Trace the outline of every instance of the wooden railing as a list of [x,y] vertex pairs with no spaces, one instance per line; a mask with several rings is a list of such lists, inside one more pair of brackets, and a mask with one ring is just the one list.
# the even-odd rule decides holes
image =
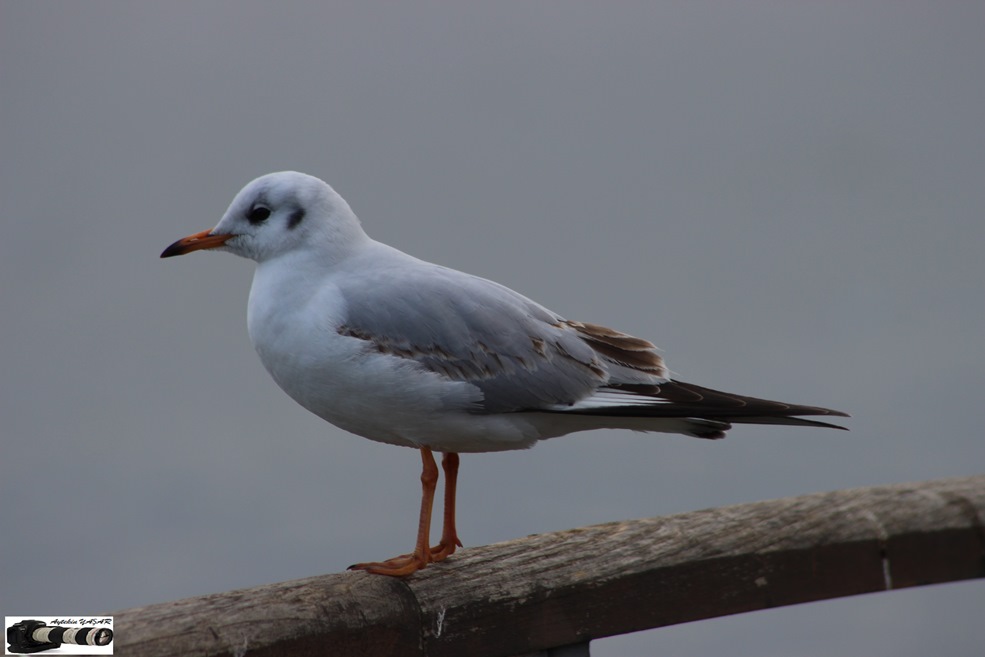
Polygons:
[[461,551],[450,559],[403,580],[352,572],[326,575],[120,611],[115,614],[115,654],[147,656],[287,655],[500,657],[546,655],[587,655],[590,639],[760,609],[885,590],[985,577],[985,475],[972,477],[837,491],[639,520],[612,523],[535,536]]

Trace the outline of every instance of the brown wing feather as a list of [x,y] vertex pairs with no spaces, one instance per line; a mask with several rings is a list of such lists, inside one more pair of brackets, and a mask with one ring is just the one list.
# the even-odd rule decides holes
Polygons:
[[[803,419],[798,416],[848,416],[842,412],[820,407],[793,404],[745,396],[711,389],[680,381],[670,380],[656,384],[644,383],[623,383],[610,380],[605,389],[655,399],[652,404],[628,403],[624,406],[601,405],[597,408],[580,408],[562,411],[577,414],[605,416],[672,418],[702,418],[716,421],[742,423],[803,425],[845,429],[840,426],[814,420]],[[669,373],[654,345],[648,341],[596,324],[565,320],[561,324],[575,329],[580,337],[607,361],[652,376],[669,379]]]
[[563,324],[575,329],[580,337],[602,356],[610,361],[631,369],[635,369],[660,378],[666,378],[670,375],[660,355],[656,353],[656,347],[649,341],[599,325],[568,320],[564,320]]

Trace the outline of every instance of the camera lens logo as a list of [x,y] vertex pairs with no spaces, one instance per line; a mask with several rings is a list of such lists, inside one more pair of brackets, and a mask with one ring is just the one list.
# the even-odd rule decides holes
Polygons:
[[113,638],[113,631],[106,627],[67,627],[55,625],[47,625],[44,621],[29,619],[15,623],[7,627],[6,634],[9,653],[28,654],[59,648],[64,644],[83,646],[108,646]]

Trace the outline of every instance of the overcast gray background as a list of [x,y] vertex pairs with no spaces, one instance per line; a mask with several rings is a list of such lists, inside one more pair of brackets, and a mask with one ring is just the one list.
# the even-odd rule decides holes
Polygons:
[[[720,389],[848,410],[852,432],[739,426],[723,442],[601,431],[562,438],[523,452],[463,457],[459,532],[469,546],[576,526],[833,489],[979,473],[985,465],[981,410],[985,368],[985,126],[985,6],[981,3],[488,3],[483,7],[440,4],[3,2],[0,6],[0,191],[2,195],[0,369],[3,454],[0,463],[0,606],[4,614],[87,614],[318,574],[407,551],[413,541],[418,501],[418,455],[339,431],[293,404],[264,373],[246,336],[245,311],[253,264],[230,256],[202,254],[161,262],[158,252],[178,237],[213,226],[242,185],[265,172],[293,168],[327,179],[348,199],[372,236],[418,256],[501,281],[573,319],[607,324],[657,342],[680,378]],[[980,653],[985,584],[970,582],[799,606],[597,641],[592,655],[967,655]]]

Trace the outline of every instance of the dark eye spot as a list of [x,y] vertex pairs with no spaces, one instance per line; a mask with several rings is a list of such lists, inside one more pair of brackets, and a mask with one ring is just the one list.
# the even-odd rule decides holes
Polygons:
[[292,229],[296,228],[298,224],[302,221],[306,213],[304,209],[299,207],[293,211],[290,215],[288,219],[287,228]]
[[269,217],[271,213],[270,209],[262,205],[258,205],[251,208],[247,214],[247,218],[250,223],[256,225],[264,222]]

